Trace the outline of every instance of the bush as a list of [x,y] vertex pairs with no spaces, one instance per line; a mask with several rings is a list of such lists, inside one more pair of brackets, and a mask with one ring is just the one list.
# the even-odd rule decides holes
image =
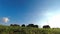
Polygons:
[[22,24],[22,27],[25,27],[25,24]]

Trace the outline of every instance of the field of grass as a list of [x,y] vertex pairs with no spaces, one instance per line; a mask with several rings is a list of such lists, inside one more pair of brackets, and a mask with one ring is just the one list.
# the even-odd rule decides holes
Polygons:
[[13,26],[4,26],[0,25],[0,34],[60,34],[60,29],[58,28],[45,28],[47,29],[41,28],[37,28],[29,27],[25,27]]

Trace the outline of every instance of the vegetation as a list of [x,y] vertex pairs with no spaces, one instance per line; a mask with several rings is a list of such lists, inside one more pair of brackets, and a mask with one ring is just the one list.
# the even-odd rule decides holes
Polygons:
[[28,25],[27,26],[27,27],[31,27],[38,28],[38,25],[30,24]]
[[50,26],[48,25],[44,25],[43,28],[50,28]]
[[25,24],[22,24],[22,27],[25,27]]
[[[11,26],[6,26],[0,25],[0,34],[60,34],[60,29],[58,28],[40,28],[34,27],[30,27],[31,25],[28,27],[17,26],[17,24],[15,24],[15,27],[12,23],[13,26],[9,25]],[[25,26],[25,25],[24,24],[24,26]],[[28,25],[27,24],[27,26],[28,26]]]

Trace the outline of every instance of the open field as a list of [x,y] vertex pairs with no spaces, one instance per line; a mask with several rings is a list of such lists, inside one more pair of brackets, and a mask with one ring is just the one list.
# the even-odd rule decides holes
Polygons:
[[48,28],[50,29],[46,28],[47,29],[41,28],[37,28],[29,27],[25,27],[13,26],[4,26],[0,25],[0,34],[60,34],[60,29],[58,28]]

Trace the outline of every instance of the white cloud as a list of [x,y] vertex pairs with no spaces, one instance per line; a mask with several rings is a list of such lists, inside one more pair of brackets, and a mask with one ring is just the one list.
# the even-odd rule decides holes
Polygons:
[[6,23],[9,22],[9,18],[8,17],[4,17],[3,16],[2,21]]

